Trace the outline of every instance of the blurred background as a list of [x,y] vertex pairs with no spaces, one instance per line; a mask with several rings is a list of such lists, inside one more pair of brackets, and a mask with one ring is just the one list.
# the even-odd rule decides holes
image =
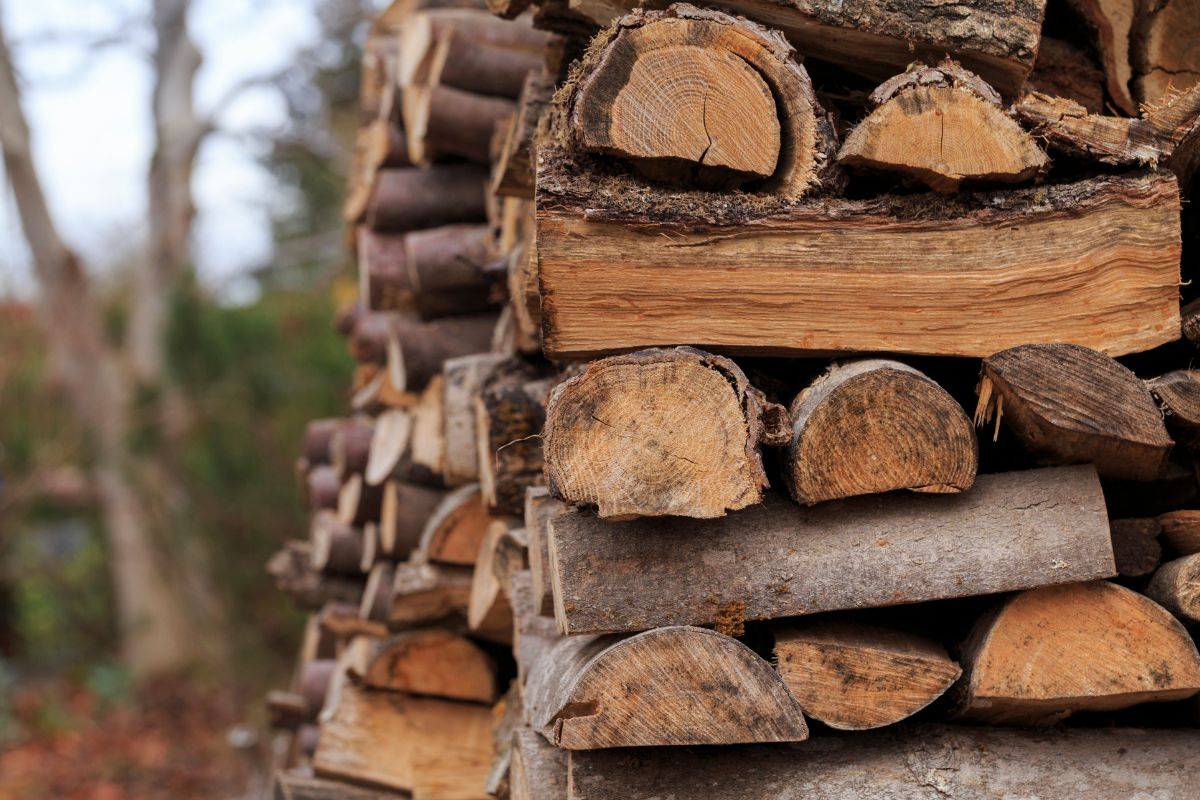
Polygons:
[[261,694],[273,683],[286,682],[301,620],[263,572],[267,556],[305,524],[292,467],[305,421],[342,411],[350,362],[330,323],[338,297],[352,292],[342,260],[339,208],[356,112],[358,61],[366,20],[384,4],[370,0],[0,0],[0,494],[0,798],[256,797],[264,786]]

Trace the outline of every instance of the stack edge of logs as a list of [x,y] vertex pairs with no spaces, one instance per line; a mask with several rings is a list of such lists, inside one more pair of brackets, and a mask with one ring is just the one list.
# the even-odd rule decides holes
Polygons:
[[297,469],[312,524],[268,564],[279,587],[312,613],[291,686],[267,697],[280,742],[274,787],[279,800],[412,797],[418,800],[865,797],[1196,798],[1200,771],[1200,373],[1190,368],[1200,344],[1193,190],[1200,161],[1200,2],[1019,4],[743,2],[626,7],[620,2],[489,0],[489,7],[396,2],[373,23],[363,59],[362,122],[344,211],[361,294],[335,321],[356,361],[349,416],[310,423]]

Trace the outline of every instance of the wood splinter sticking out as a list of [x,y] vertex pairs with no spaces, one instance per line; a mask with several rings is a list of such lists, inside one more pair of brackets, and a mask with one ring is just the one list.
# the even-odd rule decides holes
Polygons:
[[938,192],[952,193],[964,182],[1021,183],[1045,171],[1049,160],[1039,146],[1002,108],[1000,95],[980,78],[949,60],[936,67],[924,67],[906,72],[881,84],[869,97],[876,108],[850,132],[838,155],[838,163],[853,168],[894,172],[916,180]]
[[643,175],[657,181],[719,191],[755,187],[791,199],[798,198],[820,182],[818,176],[836,145],[823,109],[817,104],[807,72],[793,57],[793,49],[781,35],[742,18],[678,3],[665,11],[634,12],[594,39],[566,96],[571,138],[578,150],[622,157]]

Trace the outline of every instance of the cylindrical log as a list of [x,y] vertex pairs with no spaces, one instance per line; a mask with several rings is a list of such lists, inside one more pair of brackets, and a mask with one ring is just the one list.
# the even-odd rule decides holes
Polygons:
[[340,482],[337,471],[331,466],[327,464],[320,464],[310,469],[305,477],[305,482],[308,501],[310,508],[314,510],[329,509],[336,509],[340,486]]
[[455,156],[483,164],[490,163],[490,147],[497,123],[511,116],[515,111],[515,105],[511,100],[479,94],[442,85],[408,90],[405,96],[406,114],[412,123],[406,132],[410,150],[422,163],[440,156]]
[[441,84],[482,94],[515,99],[519,95],[524,79],[530,71],[540,68],[543,60],[542,46],[532,48],[504,46],[499,44],[478,41],[455,30],[449,41],[447,56],[439,78]]
[[438,490],[399,481],[389,481],[385,484],[379,524],[379,545],[381,554],[392,560],[403,560],[419,546],[422,532],[427,522],[437,508],[445,493]]
[[484,166],[471,164],[447,164],[426,169],[412,168],[380,170],[367,210],[367,222],[374,230],[401,232],[455,223],[480,221],[485,218],[485,187],[489,173]]
[[389,355],[389,368],[393,374],[393,383],[400,383],[400,388],[410,391],[419,391],[425,388],[434,376],[440,374],[445,359],[489,350],[497,316],[493,314],[477,314],[467,316],[433,320],[426,322],[400,317],[394,318],[392,324],[398,347],[394,347]]
[[355,473],[347,478],[339,493],[337,516],[344,524],[361,526],[370,521],[378,520],[380,515],[383,495],[382,487],[367,484],[361,473]]
[[344,425],[335,432],[330,443],[330,464],[343,480],[347,479],[350,475],[362,473],[366,468],[369,458],[370,447],[374,432],[373,423],[363,419],[347,420],[352,424]]
[[361,532],[339,520],[336,514],[329,512],[317,512],[312,519],[309,532],[312,548],[310,557],[313,568],[322,572],[341,574],[357,574],[361,572],[361,563],[363,552],[363,542]]
[[336,659],[316,659],[304,663],[300,668],[296,683],[296,690],[306,699],[311,716],[315,716],[325,704],[326,695],[336,669]]
[[367,580],[359,610],[359,619],[376,622],[387,622],[391,601],[395,571],[395,567],[393,563],[386,561],[379,561],[372,568]]
[[1155,573],[1146,590],[1147,595],[1162,605],[1183,621],[1190,624],[1200,623],[1200,554],[1194,554],[1168,562],[1161,566]]

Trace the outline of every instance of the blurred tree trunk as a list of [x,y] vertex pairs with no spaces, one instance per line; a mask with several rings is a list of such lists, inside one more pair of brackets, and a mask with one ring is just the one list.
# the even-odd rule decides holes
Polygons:
[[[51,216],[30,148],[30,135],[8,45],[0,25],[0,145],[39,284],[43,326],[76,415],[92,443],[91,471],[104,521],[124,659],[136,676],[143,677],[195,664],[222,669],[226,663],[219,608],[199,541],[172,542],[172,522],[186,501],[170,459],[176,426],[168,419],[173,405],[183,401],[170,385],[165,356],[170,294],[188,262],[188,243],[194,211],[190,181],[195,158],[208,126],[196,121],[191,88],[202,58],[186,32],[187,0],[156,0],[154,8],[156,43],[153,115],[157,145],[148,173],[149,229],[143,256],[137,263],[128,326],[122,345],[111,342],[106,334],[100,301],[77,255],[64,243]],[[148,419],[165,433],[156,449],[134,453],[130,434]]]

